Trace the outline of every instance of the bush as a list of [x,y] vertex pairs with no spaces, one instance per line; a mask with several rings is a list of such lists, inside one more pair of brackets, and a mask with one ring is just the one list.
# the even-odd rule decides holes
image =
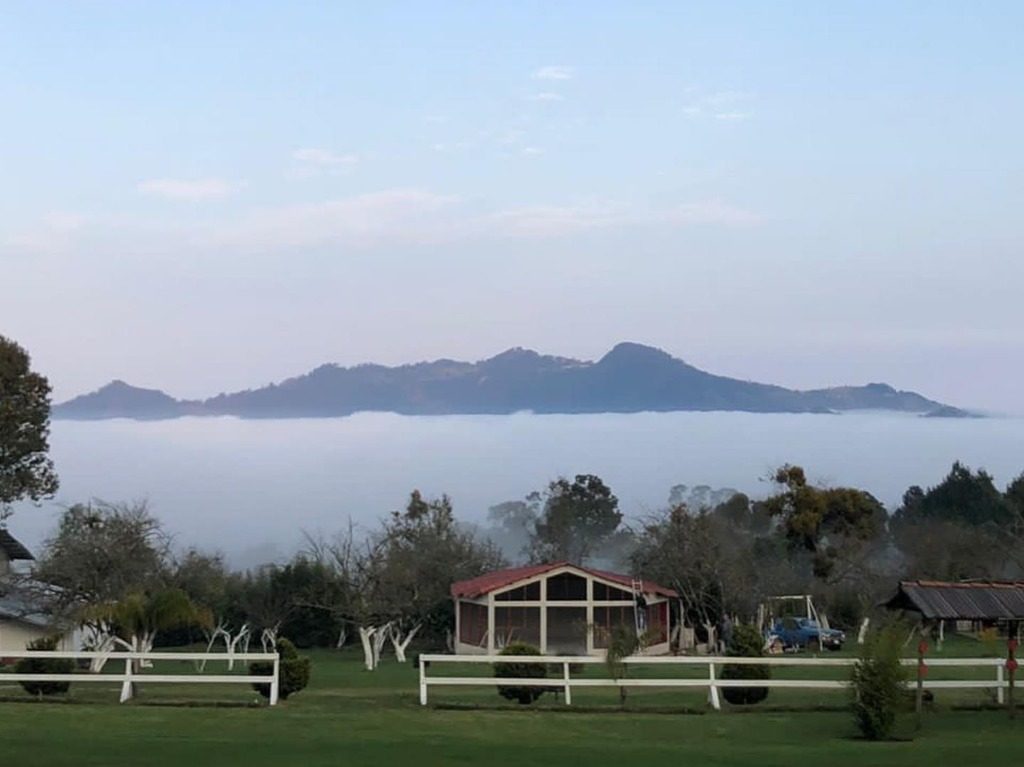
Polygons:
[[[36,673],[69,674],[74,672],[75,666],[73,659],[46,658],[22,658],[15,664],[15,673]],[[24,690],[31,695],[39,696],[63,694],[69,690],[70,682],[21,681],[20,683]],[[52,651],[57,649],[60,639],[56,636],[38,638],[28,643],[26,649],[32,651]]]
[[[732,657],[762,657],[764,639],[755,627],[738,625],[733,628],[732,638],[725,654]],[[768,695],[769,687],[728,687],[721,690],[723,696],[728,703],[739,705],[749,705],[763,701]],[[771,677],[770,667],[765,665],[749,665],[727,664],[722,668],[721,679],[763,680]]]
[[[287,639],[282,638],[277,640],[277,650],[280,657],[278,678],[279,682],[279,699],[286,700],[290,695],[303,689],[308,685],[311,671],[311,659],[307,657],[300,657],[294,644]],[[249,668],[250,674],[255,675],[268,676],[273,674],[273,662],[253,662]],[[253,683],[253,688],[266,698],[270,697],[270,684]]]
[[855,697],[853,707],[857,725],[864,737],[870,740],[883,740],[891,737],[896,724],[897,715],[904,705],[906,673],[900,662],[901,634],[893,627],[888,627],[869,633],[862,648],[860,657],[853,668],[851,682]]
[[[510,678],[547,678],[547,664],[541,663],[519,662],[521,663],[496,663],[493,668],[495,677]],[[512,687],[498,686],[498,694],[509,700],[514,700],[523,705],[530,704],[536,700],[546,691],[544,687]],[[503,656],[520,656],[541,655],[540,650],[532,645],[521,643],[510,643],[499,654]]]

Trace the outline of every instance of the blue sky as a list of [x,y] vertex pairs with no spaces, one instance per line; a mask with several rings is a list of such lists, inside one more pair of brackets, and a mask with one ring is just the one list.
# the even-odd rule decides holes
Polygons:
[[0,5],[0,175],[1,331],[25,343],[63,398],[118,377],[188,397],[257,385],[330,361],[394,363],[443,356],[478,359],[513,345],[590,358],[623,339],[649,342],[716,372],[804,387],[883,380],[964,405],[1024,412],[1018,382],[1024,369],[1020,208],[1024,197],[1024,62],[1018,42],[1024,7],[1014,3],[857,3],[840,10],[822,3],[24,3]]

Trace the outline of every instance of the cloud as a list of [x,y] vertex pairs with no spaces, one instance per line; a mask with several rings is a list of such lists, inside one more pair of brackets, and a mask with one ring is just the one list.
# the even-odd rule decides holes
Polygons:
[[547,65],[535,70],[532,75],[533,79],[552,81],[564,81],[573,79],[574,75],[574,69],[568,66],[554,65]]
[[716,120],[737,122],[748,120],[754,116],[751,111],[741,108],[750,101],[750,96],[746,92],[731,90],[713,92],[703,95],[695,95],[692,89],[686,89],[689,94],[695,96],[693,100],[682,107],[683,114],[691,119],[710,117]]
[[723,112],[714,114],[715,119],[723,121],[743,121],[748,119],[752,116],[750,112],[736,111],[731,112]]
[[174,179],[165,178],[140,181],[136,188],[140,193],[178,201],[205,201],[225,198],[235,191],[235,186],[225,180],[217,178],[191,179]]
[[543,154],[544,150],[540,148],[532,146],[527,146],[522,148],[521,153],[524,156],[538,156]]
[[260,210],[210,231],[208,239],[214,247],[235,247],[264,251],[279,249],[307,248],[340,244],[360,247],[386,243],[418,243],[447,238],[452,225],[442,214],[455,206],[460,198],[413,189],[397,189],[358,195],[319,203],[301,204]]
[[541,92],[529,95],[528,100],[540,102],[559,102],[564,101],[564,97],[560,94],[552,92]]
[[321,148],[301,148],[293,151],[291,155],[294,160],[300,163],[327,169],[344,167],[353,165],[360,160],[357,154],[340,154]]

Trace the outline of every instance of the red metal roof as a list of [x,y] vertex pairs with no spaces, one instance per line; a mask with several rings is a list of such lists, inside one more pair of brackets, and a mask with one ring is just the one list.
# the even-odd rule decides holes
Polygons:
[[[453,583],[451,587],[452,598],[478,598],[498,589],[520,581],[533,579],[553,570],[568,567],[582,573],[631,588],[633,580],[631,576],[574,565],[565,561],[561,562],[524,566],[493,571],[471,579]],[[642,592],[649,594],[655,594],[667,597],[676,597],[677,593],[673,590],[659,585],[650,580],[642,580]]]

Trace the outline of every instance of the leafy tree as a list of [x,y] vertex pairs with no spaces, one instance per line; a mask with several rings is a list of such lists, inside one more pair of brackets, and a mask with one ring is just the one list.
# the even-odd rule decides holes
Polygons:
[[26,351],[13,341],[0,335],[0,521],[11,514],[11,505],[17,501],[27,499],[37,502],[54,495],[58,488],[58,479],[48,453],[50,402],[50,387],[46,378],[31,370],[30,359]]
[[891,625],[869,633],[862,646],[860,656],[852,670],[853,707],[857,726],[866,739],[883,740],[891,737],[895,728],[898,714],[904,705],[906,672],[900,661],[900,650],[902,642],[902,633]]
[[562,477],[550,483],[544,497],[542,512],[535,525],[532,558],[536,561],[566,561],[581,565],[591,556],[616,532],[622,520],[618,499],[599,477],[592,475],[577,475],[572,482]]
[[861,569],[867,544],[879,542],[885,530],[887,514],[882,504],[869,493],[855,488],[819,488],[808,483],[804,470],[798,466],[785,465],[776,471],[774,479],[781,491],[763,501],[770,515],[780,518],[783,533],[795,548],[804,550],[810,555],[814,574],[819,578],[836,580],[846,575],[847,571]]
[[1024,473],[1020,473],[1007,487],[1004,496],[1006,500],[1014,510],[1016,514],[1018,525],[1024,518]]
[[131,593],[158,587],[164,583],[170,559],[170,539],[159,522],[149,511],[145,503],[119,504],[97,503],[77,504],[67,509],[60,518],[56,534],[47,541],[33,571],[34,580],[46,585],[50,611],[59,615],[72,615],[84,605],[116,602]]
[[428,635],[441,637],[454,620],[449,590],[450,582],[474,577],[502,566],[505,560],[491,543],[479,540],[456,521],[450,499],[446,496],[436,499],[425,500],[418,491],[412,491],[405,511],[394,512],[384,525],[375,560],[378,594],[383,610],[394,622],[394,629],[403,635],[421,625]]
[[1017,518],[1014,502],[1018,489],[1012,485],[1005,496],[995,487],[992,476],[982,469],[975,472],[957,460],[941,483],[924,491],[917,486],[910,488],[904,497],[902,506],[895,512],[893,519],[894,526],[916,522],[946,521],[976,527],[988,524],[1004,527],[1013,524]]
[[164,588],[150,593],[139,591],[131,593],[116,601],[96,604],[89,607],[86,612],[86,618],[107,624],[122,641],[122,645],[134,651],[143,652],[151,650],[158,632],[190,624],[210,624],[210,614],[193,603],[183,591],[173,588]]

